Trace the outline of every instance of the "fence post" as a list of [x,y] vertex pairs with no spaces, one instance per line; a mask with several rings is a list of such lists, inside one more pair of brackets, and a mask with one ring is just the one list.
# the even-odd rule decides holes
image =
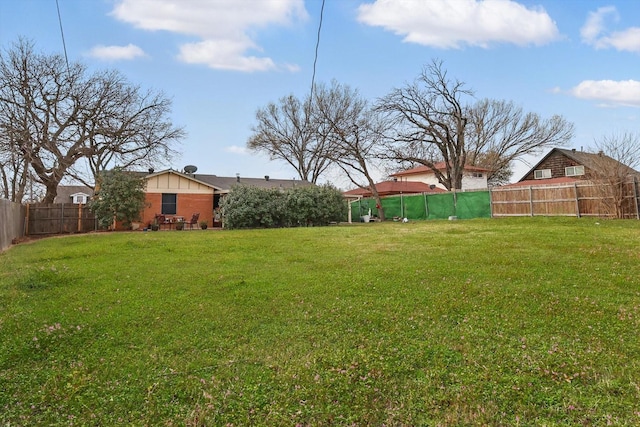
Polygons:
[[83,208],[84,204],[78,204],[78,211],[77,228],[77,232],[82,232],[82,226]]
[[637,177],[635,176],[634,175],[633,180],[634,198],[634,202],[636,209],[636,219],[640,219],[640,206],[638,198],[638,194]]
[[29,234],[29,224],[30,208],[30,204],[32,203],[28,203],[26,204],[25,227],[25,236],[28,236]]
[[493,207],[492,192],[492,188],[488,188],[489,194],[490,213],[490,218],[493,218]]
[[425,219],[428,219],[429,215],[428,207],[427,194],[425,193],[423,193],[425,208]]
[[530,216],[533,217],[534,215],[533,194],[532,196],[532,186],[529,186],[529,190],[530,206]]
[[576,205],[576,210],[577,218],[580,218],[580,213],[579,202],[577,186],[577,182],[574,182],[574,186]]

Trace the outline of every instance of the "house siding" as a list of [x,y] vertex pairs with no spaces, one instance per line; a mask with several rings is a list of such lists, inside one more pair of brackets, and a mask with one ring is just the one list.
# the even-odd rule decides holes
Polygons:
[[[551,169],[551,178],[559,178],[565,176],[565,168],[572,166],[580,166],[581,164],[563,154],[563,153],[557,151],[550,154],[543,162],[539,164],[519,181],[533,180],[535,179],[534,172],[536,170]],[[572,178],[581,179],[586,179],[586,174],[581,176],[575,176]],[[586,167],[584,172],[587,172]]]
[[[400,178],[403,181],[424,183],[428,185],[434,185],[439,188],[446,190],[446,187],[440,183],[433,172],[429,173],[423,173],[409,174],[405,175]],[[483,178],[472,177],[472,173],[463,173],[461,190],[480,189],[487,189],[487,176],[485,172],[483,172]]]
[[[194,213],[200,213],[199,221],[207,221],[210,227],[213,223],[213,194],[197,194],[177,193],[177,207],[176,216],[181,216],[188,222]],[[153,221],[156,215],[161,213],[162,205],[162,193],[146,193],[145,208],[142,217],[142,224],[147,225]]]
[[433,173],[424,173],[420,174],[415,174],[402,176],[401,180],[409,182],[420,182],[424,183],[428,185],[435,185],[440,188],[445,189],[445,188],[438,180]]
[[145,207],[142,214],[142,222],[145,226],[153,222],[156,215],[161,214],[162,210],[162,193],[176,194],[176,216],[184,217],[185,221],[189,221],[194,213],[199,213],[199,221],[207,221],[209,227],[213,225],[214,188],[201,183],[173,173],[169,172],[154,176],[148,177],[146,187]]
[[486,190],[488,186],[487,181],[487,175],[484,171],[481,177],[475,177],[470,173],[464,173],[462,181],[462,190],[471,190],[482,189]]
[[213,194],[213,189],[209,186],[203,184],[172,173],[167,173],[151,177],[147,179],[146,191],[150,193],[187,193],[192,194],[196,193],[205,194]]

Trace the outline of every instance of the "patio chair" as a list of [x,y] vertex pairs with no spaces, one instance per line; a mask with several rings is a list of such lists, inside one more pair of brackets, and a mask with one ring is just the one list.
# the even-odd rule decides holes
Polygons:
[[166,216],[161,214],[156,214],[155,217],[155,222],[158,226],[159,229],[161,229],[163,224],[165,224],[166,220]]
[[199,213],[194,213],[192,216],[191,220],[188,222],[189,228],[189,229],[193,229],[194,223],[196,226],[198,225]]

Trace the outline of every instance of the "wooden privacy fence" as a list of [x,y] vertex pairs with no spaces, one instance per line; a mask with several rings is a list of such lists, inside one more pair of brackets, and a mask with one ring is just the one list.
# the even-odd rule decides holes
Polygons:
[[640,219],[638,183],[635,179],[617,186],[613,186],[589,181],[585,181],[559,185],[494,188],[490,191],[493,217],[524,216],[570,216],[583,217],[587,216],[606,217],[614,217]]
[[97,229],[97,221],[93,212],[85,205],[66,203],[59,203],[57,204],[27,204],[26,209],[26,235],[33,235],[76,233],[80,233],[93,231]]
[[17,239],[24,237],[25,219],[25,206],[5,199],[0,199],[0,253],[11,245]]

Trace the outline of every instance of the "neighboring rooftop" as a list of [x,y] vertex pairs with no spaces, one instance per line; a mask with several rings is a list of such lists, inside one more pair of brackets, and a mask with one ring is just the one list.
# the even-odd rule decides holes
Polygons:
[[606,164],[616,168],[624,168],[619,170],[626,170],[630,174],[640,174],[639,172],[624,164],[602,153],[593,153],[581,151],[574,149],[569,149],[553,148],[534,165],[530,170],[525,173],[521,179],[521,182],[547,160],[553,155],[557,153],[561,154],[567,158],[572,160],[578,164],[584,166],[587,170],[594,171]]
[[498,188],[520,187],[533,186],[540,186],[555,185],[570,184],[581,180],[570,177],[558,177],[556,178],[526,180],[513,183],[507,184],[497,187]]
[[[448,191],[441,188],[421,182],[401,181],[392,180],[376,183],[376,188],[380,196],[384,196],[398,194],[410,194],[433,193],[443,193]],[[373,192],[368,188],[358,188],[342,193],[346,196],[352,196],[371,197]]]
[[60,185],[57,189],[57,194],[55,198],[53,203],[70,203],[73,197],[78,194],[82,194],[87,196],[89,198],[93,196],[94,192],[93,188],[83,185]]
[[[422,165],[406,170],[398,172],[390,175],[395,177],[410,175],[429,173],[433,173],[433,170],[431,168],[424,165]],[[485,168],[474,166],[467,165],[464,168],[465,171],[472,172],[490,172],[490,170]],[[446,166],[445,162],[438,162],[434,164],[436,169],[442,171],[446,170]]]
[[301,186],[309,186],[314,184],[307,181],[292,179],[273,179],[268,176],[261,178],[254,178],[242,177],[238,175],[234,177],[226,177],[208,174],[188,173],[178,171],[171,169],[155,172],[151,172],[144,175],[147,177],[157,176],[166,173],[171,173],[185,177],[205,184],[214,188],[218,191],[224,193],[229,192],[234,185],[246,185],[264,188],[281,188],[286,189]]

